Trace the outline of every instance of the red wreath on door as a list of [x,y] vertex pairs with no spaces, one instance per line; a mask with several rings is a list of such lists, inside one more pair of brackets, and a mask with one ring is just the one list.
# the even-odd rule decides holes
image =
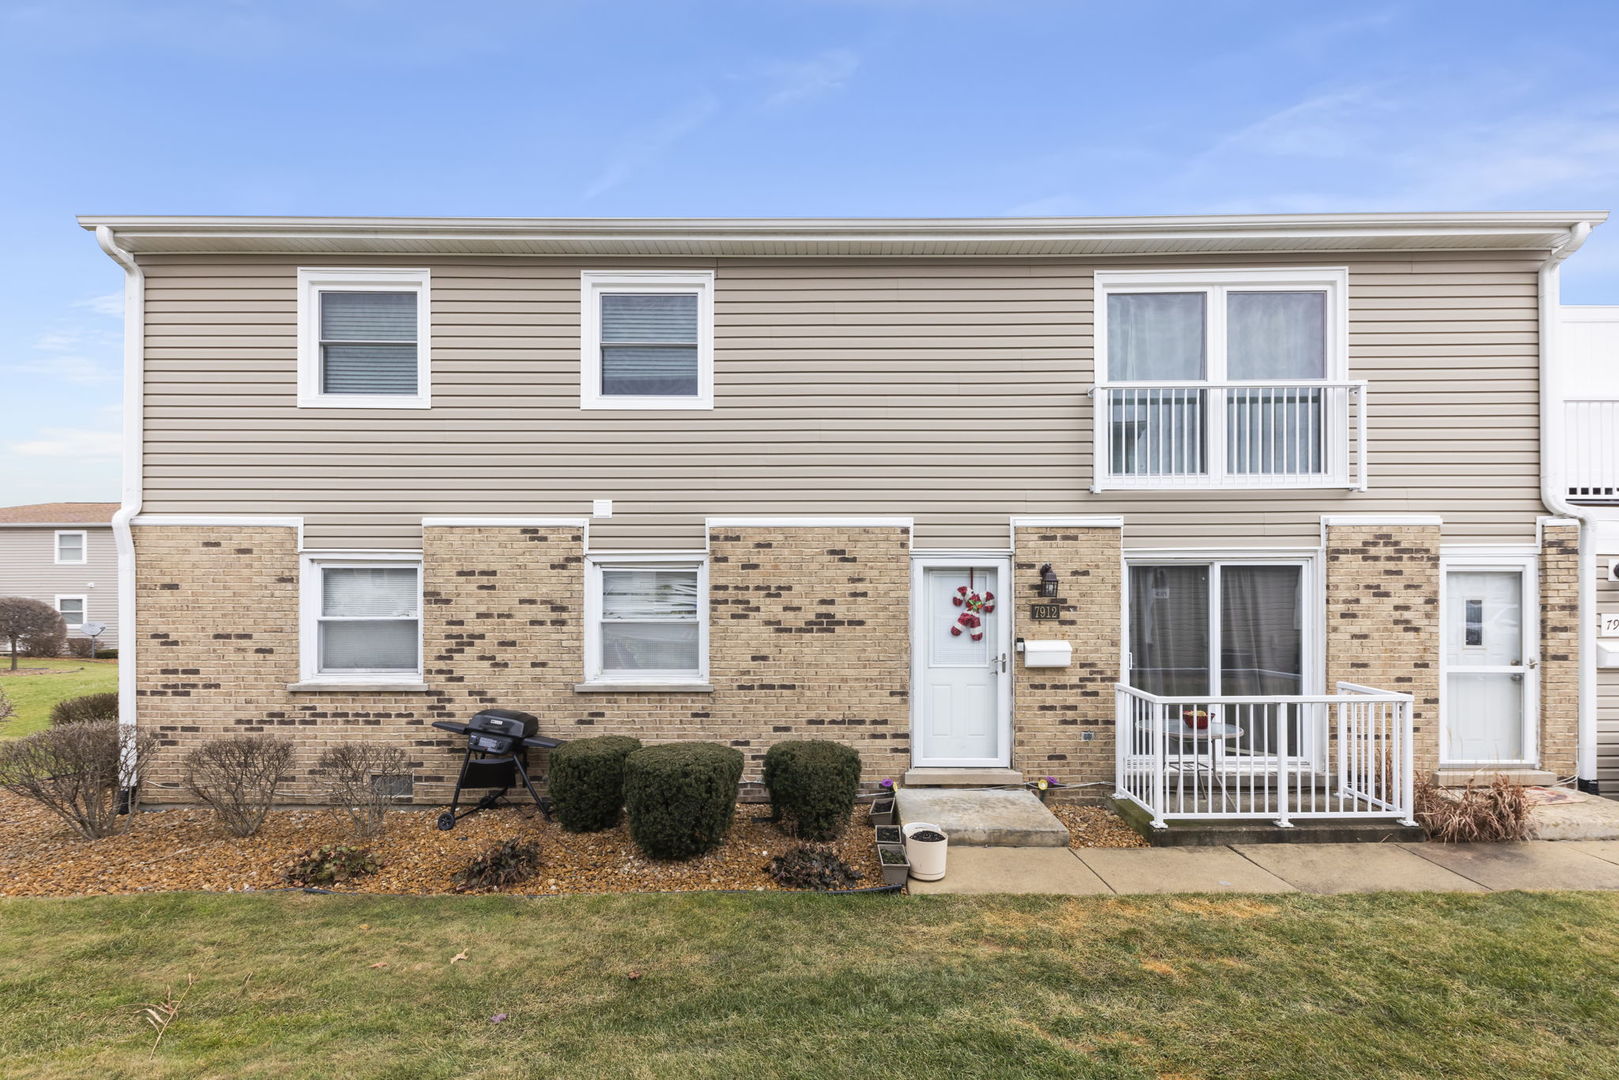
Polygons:
[[969,585],[958,587],[952,599],[953,605],[964,609],[950,626],[951,636],[958,636],[968,632],[972,641],[980,641],[984,638],[983,617],[993,612],[995,597],[992,592],[986,591],[981,594],[972,589],[973,573],[969,570]]

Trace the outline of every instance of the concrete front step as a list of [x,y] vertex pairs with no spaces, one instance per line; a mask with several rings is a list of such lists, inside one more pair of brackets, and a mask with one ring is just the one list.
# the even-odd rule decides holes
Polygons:
[[896,793],[896,808],[901,824],[926,822],[938,825],[949,838],[952,846],[1037,847],[1065,848],[1070,840],[1067,829],[1032,792],[1021,790],[904,787]]
[[914,767],[903,773],[902,782],[907,787],[936,787],[959,788],[1019,786],[1025,782],[1022,774],[1009,768],[970,768]]
[[1304,820],[1284,829],[1269,821],[1244,820],[1228,821],[1170,821],[1166,829],[1152,829],[1148,814],[1137,805],[1123,800],[1113,800],[1112,805],[1121,818],[1154,847],[1215,846],[1290,843],[1421,843],[1427,840],[1422,828],[1402,826],[1393,821],[1341,820]]

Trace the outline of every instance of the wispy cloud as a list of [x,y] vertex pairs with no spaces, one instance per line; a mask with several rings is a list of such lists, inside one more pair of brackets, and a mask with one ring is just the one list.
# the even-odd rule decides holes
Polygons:
[[18,456],[34,458],[73,458],[88,461],[117,460],[121,454],[121,434],[117,426],[105,429],[47,427],[40,430],[34,439],[8,443],[7,449]]
[[763,74],[774,84],[763,103],[768,109],[810,100],[842,89],[850,82],[860,66],[860,57],[853,50],[838,47],[801,61],[778,62],[764,66]]
[[13,372],[25,375],[50,377],[81,385],[89,385],[116,382],[120,376],[112,357],[116,355],[121,340],[115,333],[96,329],[56,329],[40,334],[32,344],[33,356],[7,366]]
[[124,297],[122,292],[114,292],[106,294],[85,298],[75,302],[73,307],[89,309],[97,314],[115,317],[122,317],[124,310]]
[[655,123],[632,134],[621,143],[603,170],[584,193],[583,199],[591,200],[615,188],[668,153],[671,149],[706,123],[719,110],[719,99],[712,94],[705,93],[667,114]]

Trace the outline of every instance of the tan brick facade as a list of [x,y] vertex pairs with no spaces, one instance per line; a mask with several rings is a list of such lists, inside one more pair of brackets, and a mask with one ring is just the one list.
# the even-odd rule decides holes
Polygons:
[[1438,761],[1439,660],[1440,637],[1440,529],[1438,525],[1352,525],[1326,528],[1326,651],[1328,692],[1341,680],[1413,695],[1414,756],[1418,771],[1434,769]]
[[[1122,573],[1122,530],[1116,527],[1054,528],[1017,528],[1014,538],[1014,598],[1017,635],[1030,640],[1067,640],[1073,645],[1073,663],[1069,668],[1028,669],[1018,660],[1013,691],[1014,709],[1012,766],[1031,777],[1051,775],[1066,783],[1112,782],[1114,771],[1114,684],[1120,680]],[[1038,595],[1040,567],[1049,562],[1059,579],[1059,597],[1045,602]],[[1028,618],[1029,605],[1038,601],[1061,605],[1061,618],[1055,622],[1035,622]]]
[[[165,745],[144,775],[153,801],[184,800],[179,763],[186,751],[211,735],[263,731],[288,734],[299,744],[292,792],[308,797],[318,790],[315,762],[323,748],[347,739],[389,739],[408,750],[418,802],[446,798],[458,759],[457,740],[429,727],[433,719],[463,719],[481,707],[519,708],[540,715],[544,732],[563,738],[624,733],[652,742],[707,738],[738,747],[748,757],[747,779],[757,779],[765,749],[782,738],[825,737],[848,743],[861,752],[866,783],[900,775],[910,764],[910,535],[905,528],[717,528],[709,534],[710,691],[583,693],[585,550],[578,528],[434,526],[424,529],[424,692],[292,691],[299,678],[299,556],[291,527],[137,526],[139,718]],[[1109,783],[1113,776],[1113,684],[1121,678],[1122,533],[1118,527],[1018,527],[1009,607],[1019,637],[1071,641],[1074,664],[1066,669],[1014,669],[1012,766],[1029,776],[1052,775],[1073,784]],[[1436,765],[1439,682],[1439,528],[1354,525],[1329,527],[1326,556],[1326,648],[1329,685],[1347,680],[1414,694],[1418,767]],[[1542,565],[1543,681],[1542,752],[1545,768],[1573,772],[1577,724],[1577,529],[1548,525]],[[1045,562],[1058,573],[1060,620],[1036,623],[1029,617]]]
[[143,776],[153,801],[184,800],[180,764],[184,753],[211,735],[278,731],[299,745],[291,790],[296,798],[316,792],[315,762],[324,748],[348,738],[388,738],[409,749],[418,802],[444,799],[456,768],[456,740],[427,726],[435,719],[461,719],[486,706],[536,712],[546,733],[566,738],[627,732],[650,742],[709,738],[742,748],[753,780],[769,744],[787,738],[834,737],[861,750],[867,782],[900,774],[909,763],[909,535],[907,529],[731,529],[711,536],[711,693],[578,693],[573,687],[583,679],[584,544],[577,528],[459,527],[424,528],[424,692],[317,692],[288,690],[299,678],[299,556],[291,527],[145,526],[136,528],[139,723],[160,735],[164,748]]
[[1541,767],[1565,778],[1577,772],[1579,675],[1579,527],[1574,524],[1544,525],[1540,571],[1541,605],[1541,690],[1540,747]]

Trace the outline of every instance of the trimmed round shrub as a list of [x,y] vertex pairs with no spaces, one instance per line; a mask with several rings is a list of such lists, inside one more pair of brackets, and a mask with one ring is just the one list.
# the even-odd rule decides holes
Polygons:
[[733,817],[743,766],[743,754],[732,748],[706,742],[684,742],[646,747],[629,754],[624,763],[624,793],[631,837],[645,854],[655,859],[686,859],[709,851],[721,844]]
[[594,832],[609,829],[618,824],[624,801],[624,762],[627,757],[642,746],[640,739],[624,736],[602,736],[568,742],[551,752],[549,760],[549,790],[558,820],[564,829],[571,832]]
[[858,792],[861,765],[858,753],[846,745],[824,740],[779,742],[770,748],[764,759],[763,780],[770,793],[773,817],[789,833],[805,840],[825,842],[835,839],[848,823]]
[[61,725],[80,722],[96,722],[117,721],[119,714],[119,696],[117,692],[106,692],[80,696],[63,700],[53,706],[49,718],[52,725]]

